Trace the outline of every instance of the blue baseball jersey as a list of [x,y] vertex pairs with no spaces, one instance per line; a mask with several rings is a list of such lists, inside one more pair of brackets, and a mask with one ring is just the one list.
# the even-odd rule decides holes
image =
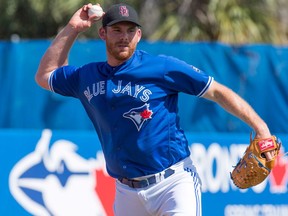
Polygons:
[[106,62],[93,62],[80,67],[66,66],[57,69],[50,75],[49,84],[51,90],[62,95],[78,98],[84,107],[96,130],[101,143],[106,162],[107,172],[114,178],[124,177],[131,178],[157,173],[187,157],[190,153],[187,140],[179,124],[178,107],[178,93],[182,92],[200,97],[206,92],[213,80],[211,76],[207,75],[198,69],[184,62],[172,57],[164,56],[154,56],[138,49],[129,60],[116,67],[112,67]]

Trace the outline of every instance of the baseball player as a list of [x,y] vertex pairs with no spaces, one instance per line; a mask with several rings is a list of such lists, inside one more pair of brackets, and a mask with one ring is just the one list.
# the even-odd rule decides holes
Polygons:
[[102,18],[102,25],[99,29],[99,35],[106,45],[107,61],[88,63],[80,67],[68,65],[67,57],[72,46],[78,35],[89,28],[97,21],[88,15],[88,11],[92,4],[85,5],[74,14],[68,23],[56,37],[44,55],[41,61],[35,77],[36,81],[41,87],[62,95],[74,97],[80,100],[95,128],[102,146],[108,172],[116,181],[116,191],[114,207],[115,215],[120,216],[176,215],[195,216],[201,215],[201,182],[191,159],[187,140],[180,126],[177,105],[178,93],[183,92],[201,98],[205,98],[216,102],[226,110],[246,122],[256,132],[256,137],[263,138],[271,136],[270,132],[266,124],[247,103],[231,90],[217,82],[213,78],[195,67],[173,57],[151,55],[136,48],[141,38],[141,26],[139,22],[137,12],[130,6],[122,3],[114,5],[107,10]]

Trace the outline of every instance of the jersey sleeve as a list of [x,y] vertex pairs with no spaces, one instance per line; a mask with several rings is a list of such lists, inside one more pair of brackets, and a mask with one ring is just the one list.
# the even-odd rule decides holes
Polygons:
[[177,92],[182,92],[200,97],[207,91],[210,85],[213,81],[213,77],[210,76],[205,73],[192,65],[190,65],[185,62],[175,58],[171,57],[167,57],[165,65],[165,70],[164,79],[169,88]]
[[52,91],[62,95],[67,96],[76,97],[77,92],[79,83],[77,80],[79,75],[78,68],[73,66],[64,66],[53,71],[50,76],[48,82],[49,86],[51,90]]

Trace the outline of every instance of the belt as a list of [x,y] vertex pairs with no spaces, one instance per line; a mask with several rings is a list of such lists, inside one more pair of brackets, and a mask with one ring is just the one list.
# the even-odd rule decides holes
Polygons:
[[163,172],[158,173],[145,179],[139,180],[130,179],[126,178],[118,178],[119,181],[123,184],[127,185],[132,188],[143,188],[148,186],[159,182],[167,178],[176,172],[175,171],[175,170],[168,168],[170,169],[167,169]]

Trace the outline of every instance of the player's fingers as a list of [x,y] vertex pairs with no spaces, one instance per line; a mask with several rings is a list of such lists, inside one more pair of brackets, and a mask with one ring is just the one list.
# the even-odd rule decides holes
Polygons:
[[83,10],[87,12],[89,9],[89,7],[90,9],[93,5],[90,3],[87,4],[82,7]]
[[275,150],[267,152],[264,153],[267,161],[269,161],[273,159],[275,155]]

